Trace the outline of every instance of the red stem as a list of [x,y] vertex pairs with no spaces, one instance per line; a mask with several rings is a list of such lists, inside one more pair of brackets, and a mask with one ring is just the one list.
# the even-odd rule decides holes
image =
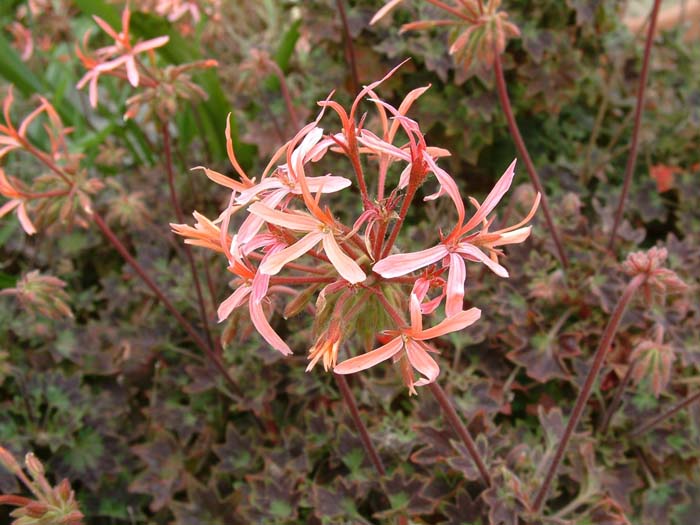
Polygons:
[[592,365],[577,399],[558,447],[550,464],[544,480],[531,509],[535,513],[539,513],[544,503],[555,475],[562,460],[568,444],[579,421],[591,393],[596,380],[626,308],[637,289],[644,283],[647,277],[645,274],[637,274],[628,284],[613,311],[594,356]]
[[461,439],[480,473],[486,486],[490,488],[492,481],[490,475],[472,437],[468,430],[459,417],[452,404],[449,400],[445,392],[437,382],[433,382],[428,385],[431,392],[440,406],[443,414],[458,435]]
[[635,360],[630,363],[626,372],[619,384],[618,384],[617,389],[613,398],[604,414],[599,432],[603,434],[607,433],[612,417],[618,408],[625,390],[632,379],[632,375],[637,364],[637,360]]
[[507,90],[500,54],[496,49],[495,54],[494,65],[497,89],[500,102],[506,118],[510,132],[520,156],[525,163],[526,168],[531,181],[537,192],[541,193],[541,199],[540,203],[549,230],[555,245],[560,260],[565,270],[568,266],[568,259],[565,253],[551,214],[547,198],[540,180],[520,132],[512,110],[512,108]]
[[360,92],[360,84],[354,47],[344,6],[343,0],[336,0],[336,4],[341,18],[345,46],[346,58],[350,66],[353,96]]
[[608,250],[613,251],[618,228],[624,211],[625,201],[630,187],[638,153],[639,131],[641,126],[641,122],[645,93],[649,70],[650,54],[656,25],[661,2],[661,0],[655,0],[652,9],[650,17],[650,21],[645,44],[641,73],[637,92],[631,143],[624,174],[622,191],[618,203],[608,245]]
[[670,417],[699,399],[700,399],[700,391],[688,396],[668,410],[639,427],[637,429],[630,433],[630,437],[637,437],[656,426],[661,422]]
[[220,359],[207,344],[204,340],[165,295],[162,291],[130,253],[114,233],[98,212],[93,211],[91,216],[97,226],[125,261],[132,267],[137,274],[165,307],[174,317],[196,345],[210,358],[230,386],[232,391],[238,396],[242,396],[242,392]]
[[353,395],[349,387],[345,376],[333,373],[333,375],[342,397],[349,411],[364,447],[367,454],[370,460],[374,466],[378,474],[383,477],[386,473],[385,469],[376,449],[373,445],[367,429],[361,418]]
[[[171,139],[168,124],[164,122],[161,127],[164,151],[164,162],[167,174],[171,204],[175,212],[178,221],[181,225],[185,223],[184,215],[178,199],[175,183],[175,178],[172,159],[171,144]],[[199,312],[209,347],[214,348],[213,340],[210,329],[201,284],[199,278],[193,253],[189,244],[184,244],[184,249],[189,265],[197,297]]]
[[292,100],[288,87],[286,79],[283,72],[275,61],[270,60],[268,65],[280,83],[280,87],[293,128],[301,124],[300,123],[295,109]]

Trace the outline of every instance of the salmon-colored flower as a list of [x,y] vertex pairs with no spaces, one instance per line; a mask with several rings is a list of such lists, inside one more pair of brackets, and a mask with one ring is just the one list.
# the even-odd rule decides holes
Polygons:
[[366,275],[357,263],[345,253],[335,238],[338,233],[330,219],[323,221],[307,213],[301,212],[284,212],[272,209],[257,201],[248,208],[251,213],[261,218],[267,223],[279,226],[296,232],[306,232],[305,236],[290,246],[271,256],[260,265],[260,272],[269,275],[276,275],[288,263],[297,259],[311,250],[318,244],[322,243],[323,249],[330,262],[342,277],[352,284],[360,283],[366,279]]
[[22,192],[18,191],[5,174],[4,170],[0,167],[0,195],[11,199],[0,207],[0,218],[14,210],[23,229],[28,235],[34,235],[37,231],[28,215]]
[[[262,302],[268,291],[270,276],[254,270],[242,263],[234,262],[234,264],[228,269],[238,276],[240,284],[237,288],[227,299],[222,302],[217,311],[219,322],[224,321],[231,313],[235,309],[243,305],[247,299],[251,321],[260,335],[274,348],[284,355],[292,355],[292,351],[289,347],[271,327],[263,310]],[[268,253],[267,257],[273,254],[282,247],[273,245]]]
[[[138,87],[140,78],[137,55],[164,46],[169,40],[169,36],[161,36],[132,45],[129,31],[131,11],[127,5],[122,13],[122,29],[119,33],[100,17],[93,16],[95,21],[108,35],[114,39],[114,44],[96,50],[93,57],[88,56],[78,49],[78,56],[89,71],[78,81],[77,88],[81,89],[89,82],[89,95],[91,106],[96,107],[98,102],[97,83],[98,79],[101,74],[119,69],[123,66],[128,80],[132,86]],[[83,39],[85,44],[87,38],[87,34]]]
[[334,372],[340,374],[348,374],[365,370],[390,358],[396,362],[404,358],[422,377],[418,381],[414,381],[413,374],[404,374],[404,379],[411,393],[416,395],[415,386],[421,386],[434,382],[439,374],[439,366],[428,352],[435,352],[424,341],[466,328],[475,322],[480,318],[481,312],[478,308],[472,308],[458,313],[445,319],[433,328],[423,329],[420,301],[416,295],[412,293],[410,303],[411,326],[400,330],[386,332],[396,336],[385,344],[363,355],[351,358],[339,364],[334,368]]
[[[447,297],[446,312],[448,316],[453,315],[462,309],[466,276],[465,260],[483,263],[496,274],[502,277],[508,277],[508,271],[498,263],[497,256],[500,252],[496,249],[503,245],[523,242],[530,235],[531,226],[523,226],[533,217],[539,202],[539,194],[527,218],[516,225],[493,232],[488,232],[489,223],[486,219],[510,187],[514,174],[515,162],[514,160],[481,205],[473,201],[477,209],[473,216],[464,224],[462,215],[453,231],[438,245],[418,252],[390,255],[375,264],[372,270],[386,278],[390,278],[402,276],[445,259],[444,266],[449,267],[446,293]],[[483,228],[475,233],[469,233],[483,222]],[[486,248],[489,252],[490,256],[483,252],[481,248]]]

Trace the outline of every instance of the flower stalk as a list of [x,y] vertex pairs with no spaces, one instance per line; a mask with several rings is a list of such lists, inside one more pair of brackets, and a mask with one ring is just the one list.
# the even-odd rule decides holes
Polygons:
[[538,174],[533,163],[526,145],[523,139],[516,121],[508,93],[500,53],[495,50],[493,63],[499,100],[508,124],[509,130],[520,156],[523,160],[528,174],[532,184],[537,192],[541,195],[541,204],[543,213],[551,236],[561,263],[565,270],[570,265],[553,219],[544,189]]
[[531,509],[536,514],[540,513],[569,442],[580,420],[599,373],[604,363],[605,357],[613,341],[623,315],[628,305],[635,293],[648,279],[648,275],[640,273],[631,278],[614,309],[593,358],[593,362],[575,404],[553,458],[545,475],[544,480],[536,496]]
[[688,396],[664,412],[632,431],[629,435],[632,439],[638,437],[655,427],[660,423],[676,414],[678,412],[700,399],[700,391]]
[[463,442],[471,458],[474,462],[486,486],[490,487],[492,483],[491,477],[487,468],[469,431],[459,417],[451,402],[449,400],[444,390],[437,382],[432,382],[429,386],[432,395],[434,396],[440,407],[444,416],[448,421]]
[[[164,161],[168,182],[171,204],[179,223],[184,223],[184,217],[177,193],[175,179],[171,147],[171,138],[169,128],[167,122],[162,122],[161,129],[164,152]],[[199,277],[194,256],[191,247],[185,243],[184,247],[187,260],[189,265],[195,289],[200,317],[209,348],[215,348],[209,325],[209,320],[205,306],[201,283]]]
[[634,114],[634,120],[630,145],[623,178],[623,187],[620,195],[608,244],[609,251],[613,250],[615,243],[618,229],[621,222],[628,193],[636,163],[638,153],[639,137],[646,87],[649,71],[650,55],[656,26],[661,3],[661,0],[654,0],[649,22],[649,26],[646,38],[641,72],[637,90],[636,103]]
[[239,397],[243,395],[240,388],[228,371],[219,357],[172,303],[139,263],[130,253],[98,212],[93,211],[91,216],[95,224],[119,254],[132,268],[163,305],[173,316],[193,341],[207,357],[211,360],[227,382],[233,393]]

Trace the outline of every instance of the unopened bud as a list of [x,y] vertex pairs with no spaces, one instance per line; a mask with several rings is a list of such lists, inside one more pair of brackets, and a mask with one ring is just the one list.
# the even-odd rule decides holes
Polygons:
[[293,300],[288,303],[284,310],[283,315],[285,319],[287,319],[296,315],[302,311],[309,303],[318,289],[318,285],[312,285],[298,294]]
[[72,489],[70,483],[67,479],[63,479],[57,487],[57,492],[59,497],[63,502],[67,502],[72,499]]
[[62,525],[81,525],[83,520],[84,516],[80,511],[74,510],[60,519],[58,522]]
[[31,502],[24,507],[24,513],[28,516],[34,518],[40,518],[44,516],[50,510],[49,506],[43,503],[37,502]]
[[43,465],[33,453],[30,452],[25,455],[25,464],[28,470],[36,480],[36,478],[44,477],[45,471]]
[[0,463],[8,470],[14,474],[21,472],[21,468],[19,464],[14,457],[9,451],[4,448],[0,446]]

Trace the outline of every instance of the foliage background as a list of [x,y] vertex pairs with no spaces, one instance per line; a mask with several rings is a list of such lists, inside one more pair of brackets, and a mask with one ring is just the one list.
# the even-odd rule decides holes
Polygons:
[[[696,403],[643,436],[630,437],[630,431],[698,387],[700,360],[700,307],[697,296],[700,249],[699,173],[700,152],[700,45],[684,41],[680,30],[662,33],[654,44],[638,166],[616,257],[603,250],[620,186],[629,139],[643,36],[631,34],[622,22],[627,3],[610,0],[527,0],[503,3],[523,37],[510,42],[503,60],[517,119],[547,189],[572,262],[566,285],[541,221],[527,246],[508,251],[509,281],[473,271],[469,301],[486,312],[480,324],[442,343],[443,384],[472,430],[499,483],[481,496],[477,475],[427,393],[411,399],[389,366],[350,379],[364,419],[390,473],[381,485],[365,455],[330,376],[304,372],[310,329],[276,317],[275,324],[297,352],[286,360],[260,342],[243,315],[220,327],[224,340],[224,359],[246,396],[231,395],[217,373],[95,230],[47,223],[37,237],[25,237],[12,217],[0,222],[0,286],[7,288],[33,268],[65,280],[74,318],[53,319],[21,310],[13,299],[0,297],[0,444],[19,454],[33,449],[57,478],[70,477],[89,524],[384,523],[403,513],[416,523],[515,523],[520,494],[531,494],[538,486],[540,462],[551,454],[608,316],[625,282],[617,263],[628,251],[661,243],[670,249],[670,265],[693,289],[688,295],[651,306],[639,301],[628,311],[583,425],[573,442],[549,509],[576,523],[693,523],[699,509],[700,406]],[[223,131],[227,112],[233,111],[238,157],[254,174],[265,166],[268,155],[296,130],[285,110],[278,80],[257,71],[250,52],[266,51],[283,71],[297,108],[307,119],[332,88],[343,103],[353,98],[340,18],[334,0],[221,2],[197,24],[187,19],[171,22],[153,12],[148,2],[133,2],[135,32],[144,38],[168,33],[172,40],[158,55],[163,64],[214,57],[220,68],[195,77],[209,99],[185,104],[172,123],[182,208],[215,216],[229,197],[189,167],[200,165],[226,170]],[[111,79],[102,85],[101,105],[93,111],[75,85],[83,73],[73,47],[93,24],[92,13],[115,22],[123,5],[94,0],[42,1],[42,14],[31,16],[24,1],[2,2],[0,27],[20,19],[36,36],[34,55],[24,63],[13,49],[8,30],[0,38],[0,74],[17,91],[16,115],[28,114],[40,92],[55,105],[72,132],[69,147],[84,155],[83,166],[108,184],[96,201],[130,249],[190,319],[196,319],[196,305],[180,242],[167,232],[174,215],[167,201],[161,146],[153,124],[121,119],[131,87]],[[384,23],[367,25],[382,2],[359,0],[346,7],[362,84],[374,80],[406,56],[413,60],[381,88],[383,97],[399,99],[414,87],[432,85],[412,111],[432,143],[454,153],[445,165],[466,194],[483,196],[516,154],[488,71],[463,72],[447,54],[445,34],[439,31],[398,34],[399,23],[432,17],[434,7],[409,0]],[[607,432],[600,432],[600,420],[628,366],[633,349],[660,325],[673,354],[671,379],[659,397],[652,392],[651,380],[664,372],[658,360],[629,388]],[[423,247],[444,219],[439,205],[412,217],[411,242]],[[3,169],[19,177],[31,177],[42,168],[26,157],[6,157]],[[532,198],[522,168],[509,204],[517,216]],[[219,302],[229,294],[223,265],[199,253],[200,265],[211,265]],[[661,192],[657,166],[674,167],[670,189]],[[16,480],[0,470],[0,493],[18,491]]]

